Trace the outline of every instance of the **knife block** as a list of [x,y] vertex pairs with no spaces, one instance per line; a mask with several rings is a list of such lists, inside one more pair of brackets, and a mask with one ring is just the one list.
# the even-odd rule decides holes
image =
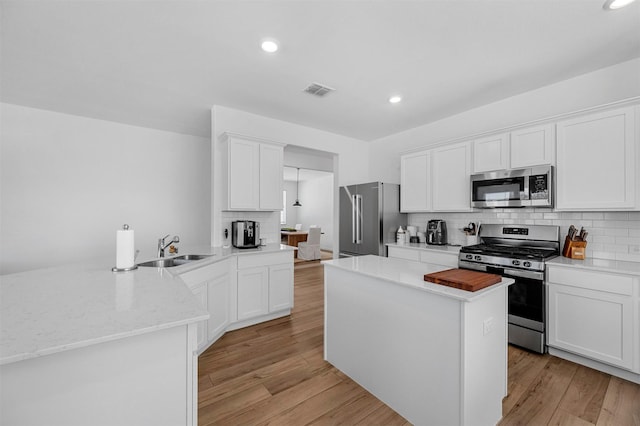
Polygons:
[[585,255],[587,243],[586,241],[581,241],[571,240],[567,235],[562,253],[563,256],[569,258],[583,260],[585,259]]

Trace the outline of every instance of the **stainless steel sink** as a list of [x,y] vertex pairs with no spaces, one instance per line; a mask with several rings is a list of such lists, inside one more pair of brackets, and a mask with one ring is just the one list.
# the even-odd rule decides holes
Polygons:
[[193,261],[205,259],[210,257],[214,255],[210,255],[190,254],[186,254],[188,255],[183,255],[174,257],[174,259],[188,261]]
[[160,259],[144,262],[138,264],[138,266],[146,267],[150,267],[165,268],[177,266],[178,266],[183,264],[187,262],[175,262],[175,260],[171,258],[167,258],[169,259]]
[[191,262],[208,258],[214,255],[188,254],[169,258],[158,259],[140,263],[136,264],[139,266],[145,267],[168,268],[183,265]]

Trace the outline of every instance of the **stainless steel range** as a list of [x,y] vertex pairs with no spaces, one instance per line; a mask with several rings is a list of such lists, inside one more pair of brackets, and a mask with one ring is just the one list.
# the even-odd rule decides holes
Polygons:
[[545,341],[546,303],[544,282],[545,272],[545,262],[560,254],[560,228],[556,226],[534,225],[487,225],[483,224],[480,231],[480,244],[462,247],[459,256],[459,267],[493,273],[514,279],[515,283],[509,287],[508,308],[508,342],[541,353],[546,351]]

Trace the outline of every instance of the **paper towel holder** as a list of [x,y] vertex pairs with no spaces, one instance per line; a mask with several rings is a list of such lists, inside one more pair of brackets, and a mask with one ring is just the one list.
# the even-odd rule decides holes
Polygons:
[[[112,272],[121,272],[132,271],[138,269],[138,266],[134,264],[132,267],[124,268],[119,268],[115,267],[111,268]],[[128,224],[124,224],[123,226],[123,230],[127,230],[129,229],[129,225]],[[135,256],[136,258],[140,250],[136,250],[135,253],[134,258],[134,262],[135,260]]]

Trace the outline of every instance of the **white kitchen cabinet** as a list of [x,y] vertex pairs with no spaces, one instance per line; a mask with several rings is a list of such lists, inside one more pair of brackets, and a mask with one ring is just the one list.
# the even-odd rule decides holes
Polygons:
[[617,210],[638,209],[638,161],[639,137],[636,133],[635,110],[633,106],[614,110],[601,112],[557,122],[557,210]]
[[432,161],[432,207],[433,211],[453,212],[454,211],[470,211],[470,184],[471,162],[471,142],[464,142],[435,148],[431,151]]
[[477,139],[473,141],[473,172],[477,173],[496,170],[501,170],[509,168],[509,133],[503,133]]
[[440,250],[436,248],[431,248],[423,246],[419,247],[400,247],[396,245],[388,245],[387,250],[387,257],[396,258],[443,266],[443,269],[450,268],[458,268],[458,255],[459,251],[446,249]]
[[552,123],[548,124],[530,127],[512,131],[510,134],[510,155],[509,168],[520,168],[545,164],[555,165],[555,127]]
[[637,283],[632,276],[628,275],[590,271],[553,265],[548,265],[548,346],[637,373],[640,372],[640,366],[637,342],[639,330],[636,309]]
[[236,134],[224,133],[222,137],[222,153],[223,177],[227,181],[222,185],[224,210],[253,211],[274,211],[282,209],[283,171],[283,152],[284,144]]
[[256,267],[253,268],[238,270],[238,282],[237,286],[238,296],[238,320],[243,320],[254,317],[267,314],[269,306],[268,305],[269,274],[268,267]]
[[431,156],[430,151],[426,150],[418,152],[407,154],[401,156],[401,168],[400,203],[402,212],[414,212],[427,211],[431,210],[431,193],[430,188]]
[[237,282],[237,323],[232,325],[232,329],[242,327],[289,314],[293,304],[293,251],[285,251],[276,253],[243,255],[238,257]]
[[[191,289],[194,295],[204,308],[207,309],[208,304],[207,291],[207,284],[208,283],[204,282],[191,287]],[[197,346],[198,350],[205,347],[207,342],[207,335],[208,337],[207,329],[208,321],[200,321],[197,325]]]
[[227,259],[211,264],[180,274],[180,277],[192,291],[210,315],[209,320],[198,323],[198,351],[202,352],[222,335],[230,323],[231,283],[231,259]]
[[289,263],[269,266],[269,312],[275,312],[286,309],[291,309],[293,305],[293,265]]

